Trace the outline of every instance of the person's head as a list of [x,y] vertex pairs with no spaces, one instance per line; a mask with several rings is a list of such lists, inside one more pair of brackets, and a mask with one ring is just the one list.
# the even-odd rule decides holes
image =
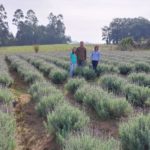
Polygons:
[[73,53],[77,52],[76,51],[76,47],[73,47],[72,52]]
[[98,51],[99,50],[99,46],[97,45],[94,46],[94,51]]
[[82,41],[80,41],[80,47],[84,47],[84,42]]

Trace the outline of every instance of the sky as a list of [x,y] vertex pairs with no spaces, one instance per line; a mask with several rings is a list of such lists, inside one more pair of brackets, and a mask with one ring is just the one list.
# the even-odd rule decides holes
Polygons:
[[0,0],[0,4],[3,4],[7,12],[10,30],[14,33],[16,32],[16,28],[13,24],[12,26],[12,21],[13,15],[16,9],[21,9],[26,13],[28,9],[32,9],[34,10],[39,21],[39,24],[44,24],[45,26],[48,22],[47,18],[50,12],[53,12],[55,15],[62,14],[64,18],[64,22],[66,27],[66,34],[70,36],[71,36],[72,40],[75,41],[83,41],[93,43],[102,43],[102,36],[101,28],[106,25],[110,25],[109,24],[112,20],[113,19],[117,17],[121,18],[126,17],[130,18],[137,17],[144,17],[150,20],[150,0]]

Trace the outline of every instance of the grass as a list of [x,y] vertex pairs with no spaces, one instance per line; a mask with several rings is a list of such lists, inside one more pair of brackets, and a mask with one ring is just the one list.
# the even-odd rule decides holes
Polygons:
[[[0,47],[0,55],[5,54],[21,53],[34,53],[34,45],[29,45],[31,46],[12,46],[4,47]],[[80,45],[76,44],[77,45],[73,44],[52,44],[50,45],[40,45],[39,48],[39,52],[43,52],[58,51],[68,51],[74,47],[78,47]],[[112,45],[106,46],[108,45],[102,45],[101,44],[100,49],[105,50],[112,50],[116,49],[116,46]],[[92,50],[94,46],[95,45],[89,44],[84,46],[88,49],[86,50]]]

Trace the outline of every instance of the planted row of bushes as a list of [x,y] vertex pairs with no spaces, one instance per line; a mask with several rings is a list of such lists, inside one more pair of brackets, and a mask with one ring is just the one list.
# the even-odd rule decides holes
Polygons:
[[40,54],[39,57],[49,62],[53,63],[58,66],[63,68],[64,69],[69,70],[70,66],[70,65],[69,61],[65,61],[64,59],[55,58],[43,55],[41,56]]
[[74,93],[75,98],[78,102],[87,104],[93,108],[101,118],[118,118],[122,116],[127,116],[132,110],[132,108],[130,104],[124,99],[119,99],[114,97],[101,89],[100,87],[96,86],[91,86],[84,81],[84,79],[70,79],[66,85],[65,85],[67,90],[72,93]]
[[119,137],[120,139],[121,140],[117,141],[111,138],[109,139],[102,139],[96,138],[92,136],[89,134],[82,133],[75,135],[70,135],[65,145],[63,150],[107,150],[149,150],[150,148],[150,139],[149,141],[150,135],[150,115],[144,115],[142,114],[135,117],[131,117],[128,121],[121,123],[119,127]]
[[104,75],[106,76],[102,76],[99,81],[100,86],[102,86],[102,87],[110,92],[113,92],[115,94],[124,95],[129,102],[134,105],[138,106],[149,105],[150,99],[150,89],[147,87],[140,87],[140,86],[128,83],[126,80],[116,75]]
[[132,83],[135,83],[139,85],[139,86],[143,86],[148,87],[150,88],[150,75],[149,75],[145,73],[133,73],[129,75],[128,78]]
[[5,58],[4,57],[0,57],[0,86],[4,87],[8,87],[12,85],[13,81],[12,77],[10,76],[8,72],[9,72],[8,69],[7,65],[5,61]]
[[33,100],[37,101],[36,109],[40,116],[45,117],[47,117],[47,122],[45,125],[48,130],[49,133],[55,133],[59,141],[63,142],[65,137],[67,137],[68,133],[69,133],[73,130],[78,130],[83,127],[85,126],[88,121],[89,120],[87,116],[79,110],[78,109],[71,106],[66,102],[63,94],[57,89],[49,83],[43,82],[41,83],[36,83],[31,86],[30,90]]
[[[33,99],[36,103],[36,109],[40,116],[47,118],[47,123],[46,121],[45,126],[49,132],[50,133],[54,133],[59,140],[59,141],[63,142],[65,137],[72,131],[80,130],[83,127],[88,123],[89,119],[85,114],[78,109],[71,106],[66,102],[64,97],[62,93],[51,84],[50,83],[45,81],[45,79],[43,80],[36,80],[36,82],[32,82],[30,86],[30,90],[29,91],[32,96]],[[31,64],[25,65],[22,63],[20,63],[24,66],[22,69],[22,74],[19,75],[23,76],[21,75],[26,76],[25,70],[26,71],[27,70],[30,65]],[[22,62],[27,62],[20,59],[18,59],[17,64],[16,71],[20,67],[19,63]],[[13,60],[15,59],[9,59],[11,63],[15,62]]]
[[148,63],[144,62],[137,62],[133,64],[129,63],[123,63],[119,65],[119,70],[120,74],[127,75],[132,72],[142,72],[149,73],[150,71],[150,65]]
[[90,133],[86,134],[88,133],[81,133],[75,136],[76,135],[70,135],[70,136],[66,142],[65,146],[63,150],[119,150],[119,142],[118,142],[112,138],[108,139],[97,138],[90,135]]
[[30,84],[34,83],[36,81],[43,81],[44,79],[44,77],[32,66],[24,60],[23,60],[20,58],[14,55],[15,56],[8,56],[7,59],[10,63],[11,67],[10,65],[11,69],[12,69],[18,72],[21,77],[22,77],[24,81]]
[[7,113],[1,112],[1,109],[0,111],[0,150],[14,150],[15,148],[15,132],[16,126],[15,121],[12,115],[11,115]]
[[28,60],[28,61],[42,72],[54,82],[54,83],[59,84],[60,84],[66,81],[68,77],[68,72],[66,70],[59,68],[55,65],[47,62],[40,58],[35,57],[37,58],[35,58],[30,56],[31,57],[27,56],[26,57],[22,57],[27,60]]
[[119,132],[121,144],[122,150],[149,150],[150,148],[150,114],[146,115],[145,116],[141,114],[136,117],[129,119],[130,120],[125,123],[122,123],[119,128]]
[[4,57],[0,57],[0,150],[14,150],[15,146],[15,132],[16,126],[15,121],[13,115],[10,114],[11,106],[12,102],[14,98],[14,96],[10,90],[8,88],[13,82],[13,80],[8,72],[8,68],[6,63]]
[[[78,67],[76,68],[75,72],[75,76],[82,76],[87,80],[91,80],[96,78],[96,76],[99,76],[106,73],[117,73],[119,72],[118,68],[113,66],[114,65],[108,64],[107,64],[101,63],[103,64],[98,65],[96,73],[95,72],[90,65],[90,68],[88,65],[82,68]],[[40,57],[47,61],[51,62],[64,69],[69,70],[70,63],[68,62],[70,61],[65,61],[61,59],[49,57],[44,55],[42,56],[38,56]]]

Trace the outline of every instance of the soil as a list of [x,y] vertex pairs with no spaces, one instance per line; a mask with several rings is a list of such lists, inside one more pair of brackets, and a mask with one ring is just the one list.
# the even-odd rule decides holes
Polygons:
[[40,117],[38,115],[35,109],[35,104],[31,99],[31,95],[30,95],[27,93],[28,89],[29,86],[20,79],[15,71],[10,70],[10,73],[14,79],[14,83],[11,88],[11,89],[15,96],[15,103],[14,114],[15,116],[17,129],[16,130],[16,149],[14,150],[59,150],[59,146],[57,145],[56,140],[54,135],[48,135],[46,130],[44,126],[44,120]]

